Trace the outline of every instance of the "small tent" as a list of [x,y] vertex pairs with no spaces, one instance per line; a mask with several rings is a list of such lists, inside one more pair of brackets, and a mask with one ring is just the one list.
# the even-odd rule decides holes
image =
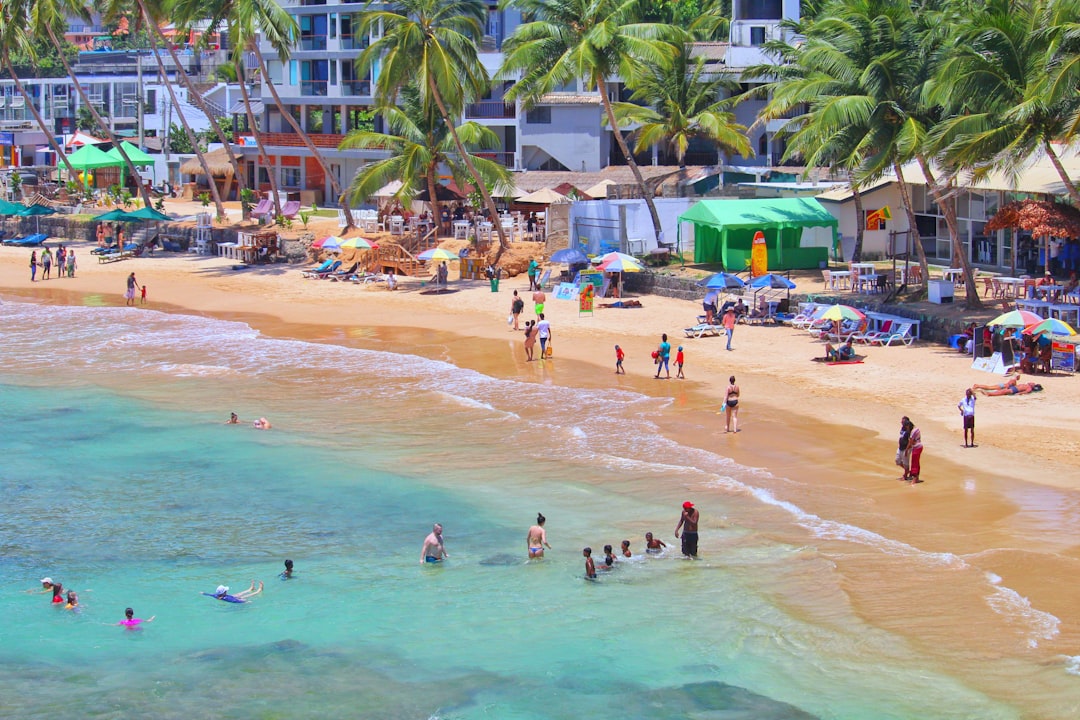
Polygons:
[[699,263],[721,263],[728,271],[740,271],[749,266],[754,235],[757,230],[764,233],[768,250],[768,266],[770,270],[815,269],[828,260],[829,249],[834,247],[838,240],[837,232],[838,222],[815,198],[781,198],[745,200],[702,200],[679,216],[679,231],[681,236],[683,221],[694,225],[694,262]]

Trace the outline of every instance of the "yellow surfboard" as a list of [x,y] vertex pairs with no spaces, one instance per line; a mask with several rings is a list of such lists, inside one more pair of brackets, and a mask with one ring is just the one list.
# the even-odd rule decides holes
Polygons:
[[751,277],[757,277],[768,273],[768,252],[764,233],[758,230],[754,235],[751,252]]

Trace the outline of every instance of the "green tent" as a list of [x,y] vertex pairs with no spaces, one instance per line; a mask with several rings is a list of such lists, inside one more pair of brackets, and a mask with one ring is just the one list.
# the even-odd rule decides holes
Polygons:
[[[740,271],[749,266],[753,236],[758,230],[764,233],[768,249],[770,270],[799,269],[815,269],[828,260],[829,249],[836,247],[838,221],[814,198],[780,198],[747,200],[701,200],[678,217],[680,242],[683,222],[693,223],[695,245],[694,258],[696,263],[721,263],[728,271]],[[803,235],[805,228],[828,228],[831,237],[823,240]]]
[[[141,167],[152,166],[155,162],[154,158],[143,151],[131,143],[124,141],[121,145],[134,166]],[[118,163],[123,164],[123,159],[117,147],[112,147],[105,155]]]
[[72,166],[84,171],[96,169],[104,167],[118,167],[119,161],[92,145],[84,145],[77,151],[67,156]]

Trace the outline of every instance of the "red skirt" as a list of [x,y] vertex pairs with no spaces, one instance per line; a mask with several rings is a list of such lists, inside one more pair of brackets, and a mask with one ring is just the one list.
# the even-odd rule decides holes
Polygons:
[[921,467],[920,462],[921,455],[923,450],[923,446],[919,446],[912,449],[911,454],[909,473],[915,477],[919,476]]

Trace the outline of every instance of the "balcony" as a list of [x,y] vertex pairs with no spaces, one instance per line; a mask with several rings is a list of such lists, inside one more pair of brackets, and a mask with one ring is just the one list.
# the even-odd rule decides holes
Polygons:
[[328,80],[308,80],[301,82],[301,96],[317,96],[322,97],[328,94]]
[[343,80],[340,84],[341,95],[351,97],[370,97],[372,94],[372,82],[365,80]]
[[473,155],[499,164],[507,168],[515,168],[515,152],[474,152]]
[[342,35],[340,38],[340,50],[362,50],[367,48],[370,44],[368,34],[358,36],[348,36]]
[[499,100],[485,100],[466,105],[465,114],[466,118],[473,119],[512,119],[516,117],[516,107],[514,103],[510,103]]
[[[269,148],[278,147],[305,147],[305,143],[299,135],[291,133],[261,133],[260,137],[264,145]],[[336,149],[345,136],[341,134],[308,133],[307,136],[315,146],[319,148]],[[245,147],[254,147],[254,140],[246,143],[247,138],[252,138],[251,133],[242,133],[238,136]]]
[[299,42],[299,50],[306,51],[323,51],[327,49],[327,36],[323,35],[302,35]]

